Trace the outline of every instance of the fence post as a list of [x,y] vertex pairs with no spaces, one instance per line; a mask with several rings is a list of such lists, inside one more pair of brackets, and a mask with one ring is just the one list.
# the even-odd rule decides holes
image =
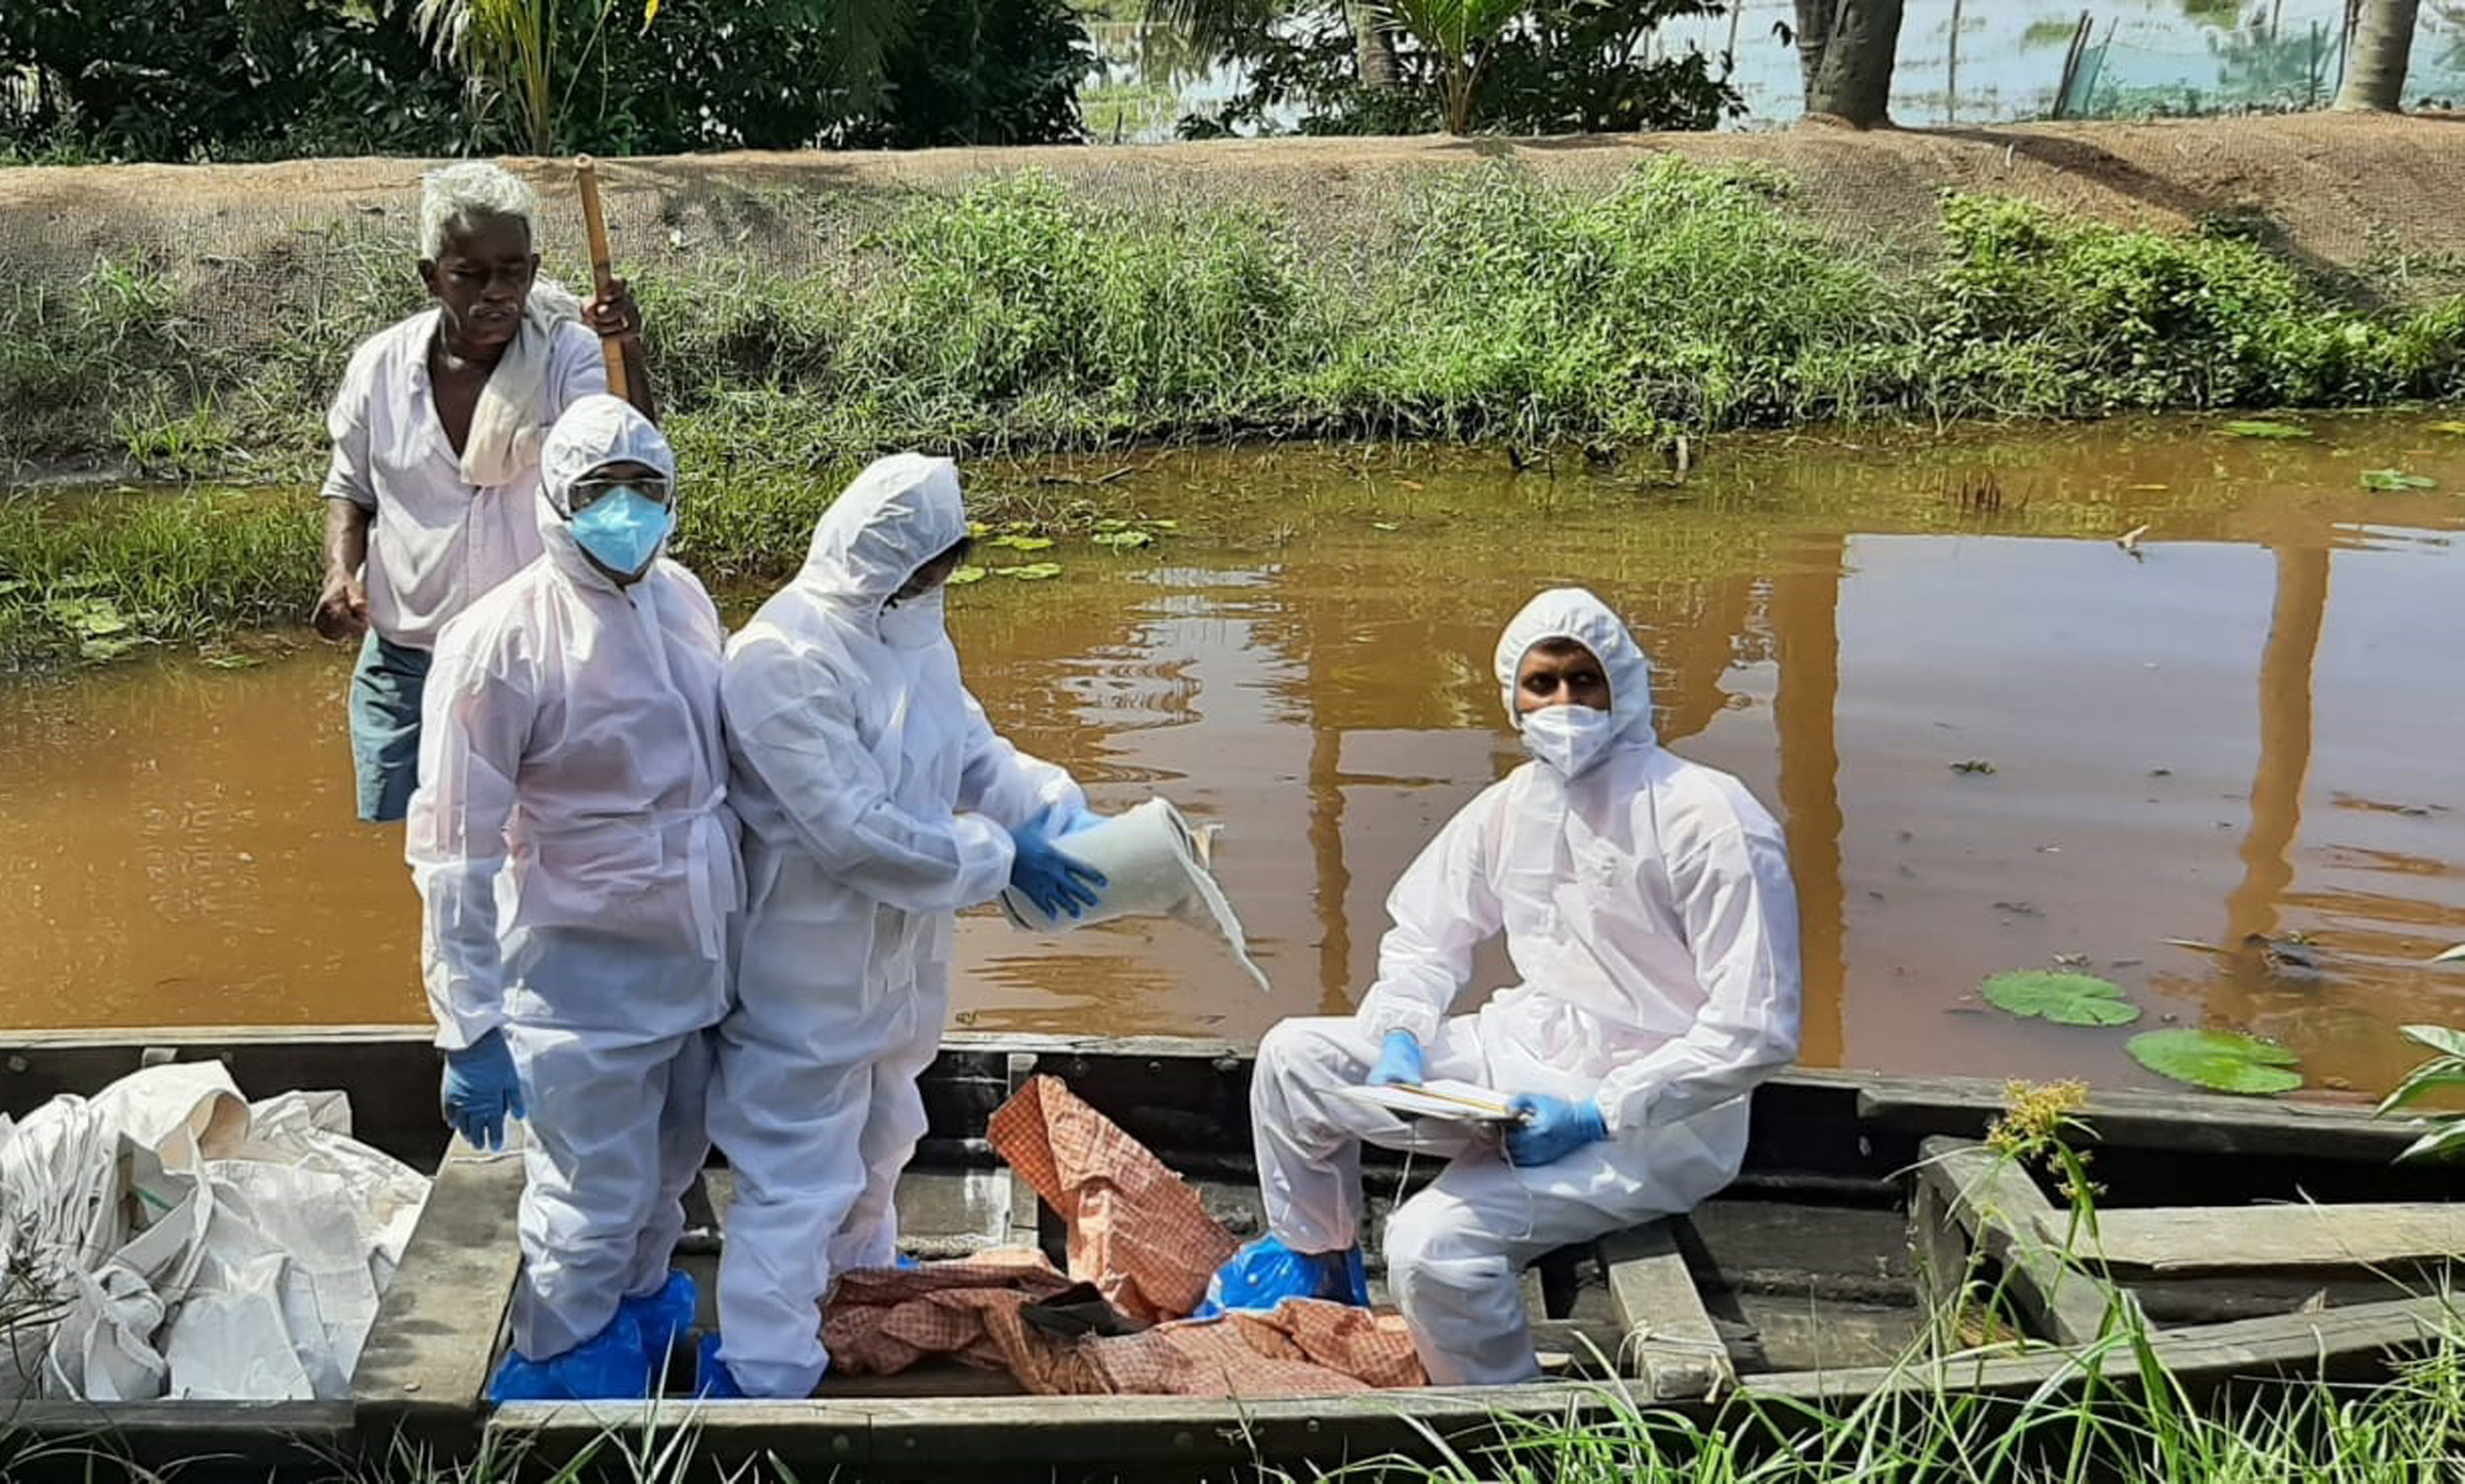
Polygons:
[[2084,8],[2062,65],[2050,117],[2058,120],[2068,116],[2069,94],[2093,25],[2092,14]]
[[1962,10],[1962,0],[1952,0],[1949,38],[1947,53],[1947,75],[1945,116],[1946,124],[1956,122],[1959,51]]

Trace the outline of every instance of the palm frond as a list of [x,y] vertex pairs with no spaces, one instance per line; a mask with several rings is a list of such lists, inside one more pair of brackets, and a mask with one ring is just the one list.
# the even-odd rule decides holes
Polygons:
[[1291,7],[1273,0],[1147,0],[1144,18],[1147,24],[1174,34],[1203,52],[1212,53],[1270,24]]

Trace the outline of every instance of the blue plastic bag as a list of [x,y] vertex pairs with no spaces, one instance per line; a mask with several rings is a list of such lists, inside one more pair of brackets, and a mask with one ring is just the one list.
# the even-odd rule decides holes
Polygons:
[[1305,1254],[1295,1252],[1272,1234],[1245,1244],[1211,1277],[1206,1297],[1192,1317],[1210,1318],[1231,1310],[1273,1310],[1288,1299],[1320,1299],[1361,1306],[1367,1306],[1365,1271],[1357,1245],[1340,1253]]

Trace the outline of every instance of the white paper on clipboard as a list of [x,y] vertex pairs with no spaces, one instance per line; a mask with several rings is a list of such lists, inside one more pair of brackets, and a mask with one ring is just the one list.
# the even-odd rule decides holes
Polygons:
[[1395,1084],[1340,1088],[1341,1096],[1410,1118],[1430,1118],[1472,1124],[1507,1124],[1518,1121],[1518,1116],[1508,1110],[1509,1096],[1489,1088],[1451,1079],[1433,1079],[1421,1084]]

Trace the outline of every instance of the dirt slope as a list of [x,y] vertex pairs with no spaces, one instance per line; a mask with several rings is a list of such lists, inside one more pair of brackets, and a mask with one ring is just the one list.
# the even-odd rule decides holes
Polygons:
[[[1770,162],[1798,179],[1807,212],[1845,236],[1929,245],[1938,190],[2003,191],[2114,220],[2180,226],[2218,213],[2267,218],[2279,246],[2319,265],[2354,266],[2378,250],[2416,255],[2465,253],[2465,115],[2354,116],[2321,114],[2127,124],[2084,123],[1855,133],[1810,125],[1775,133],[1591,138],[1550,140],[1308,140],[861,154],[740,153],[617,161],[602,167],[623,250],[687,248],[722,206],[813,193],[946,188],[982,176],[1034,165],[1100,196],[1249,200],[1333,229],[1415,172],[1508,157],[1568,183],[1601,181],[1650,152]],[[424,161],[351,158],[245,166],[137,166],[0,169],[0,259],[42,269],[139,244],[164,245],[207,257],[257,258],[290,227],[407,218]],[[532,161],[553,206],[570,191],[567,172]]]

